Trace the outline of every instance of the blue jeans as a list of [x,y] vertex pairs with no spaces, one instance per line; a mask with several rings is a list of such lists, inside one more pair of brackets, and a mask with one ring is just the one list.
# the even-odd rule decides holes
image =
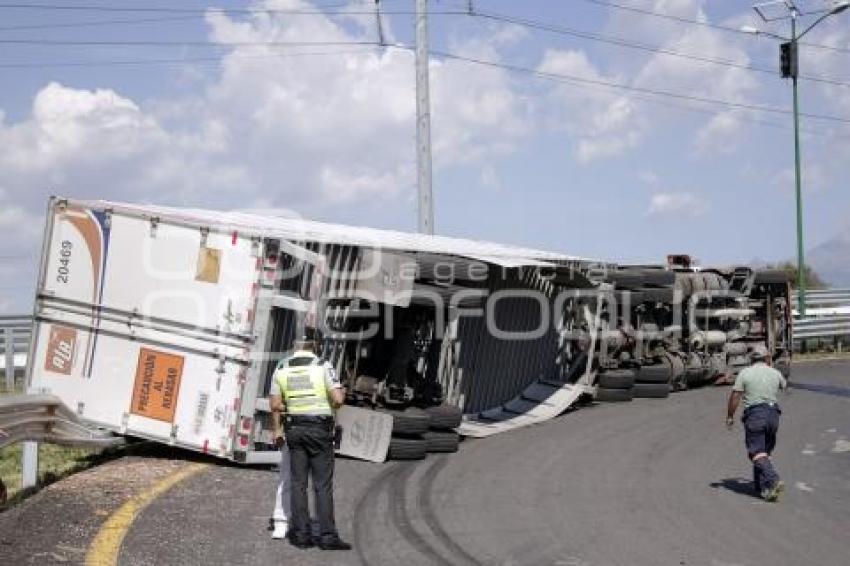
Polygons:
[[749,458],[753,461],[753,475],[754,486],[757,492],[765,488],[773,488],[780,478],[768,456],[753,460],[753,456],[764,453],[770,456],[775,447],[781,411],[777,405],[760,404],[749,407],[744,411],[742,419],[745,430],[745,442]]

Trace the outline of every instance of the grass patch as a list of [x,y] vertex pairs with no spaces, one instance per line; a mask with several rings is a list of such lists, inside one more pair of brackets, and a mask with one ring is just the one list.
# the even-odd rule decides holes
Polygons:
[[[39,488],[73,473],[87,468],[97,463],[97,457],[98,451],[93,449],[64,447],[50,444],[39,444]],[[22,456],[23,448],[20,442],[0,450],[0,477],[7,488],[7,506],[11,505],[29,495],[21,489],[22,469]]]

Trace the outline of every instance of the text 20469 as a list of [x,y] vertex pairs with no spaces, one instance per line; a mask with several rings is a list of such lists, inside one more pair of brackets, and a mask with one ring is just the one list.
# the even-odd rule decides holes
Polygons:
[[70,274],[69,267],[72,249],[72,243],[65,239],[61,244],[59,255],[59,261],[58,272],[56,278],[57,282],[67,284],[69,281],[69,276]]

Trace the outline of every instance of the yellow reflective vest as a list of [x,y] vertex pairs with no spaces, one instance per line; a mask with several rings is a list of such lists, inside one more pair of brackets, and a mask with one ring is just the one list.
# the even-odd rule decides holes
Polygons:
[[326,383],[326,368],[319,357],[311,352],[296,352],[291,356],[286,358],[279,363],[275,371],[274,376],[285,404],[285,412],[290,415],[332,416],[333,412],[329,398],[329,393]]

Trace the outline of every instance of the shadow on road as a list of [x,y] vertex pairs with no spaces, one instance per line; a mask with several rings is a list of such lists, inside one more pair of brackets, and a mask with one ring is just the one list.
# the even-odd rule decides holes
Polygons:
[[850,397],[850,388],[831,385],[804,383],[797,383],[795,382],[789,385],[791,389],[798,389],[838,396],[843,397]]
[[733,492],[740,495],[744,495],[759,499],[761,498],[754,492],[752,481],[742,478],[727,478],[716,482],[711,482],[710,487],[717,489],[722,488]]

